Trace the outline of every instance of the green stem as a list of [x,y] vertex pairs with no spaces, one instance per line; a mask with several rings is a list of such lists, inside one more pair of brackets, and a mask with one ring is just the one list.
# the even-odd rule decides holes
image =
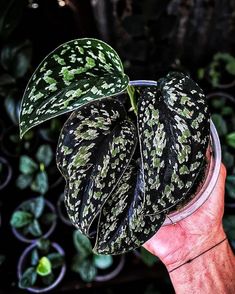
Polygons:
[[135,114],[137,115],[137,105],[135,97],[135,90],[134,86],[132,86],[128,85],[127,90],[127,92],[129,96],[132,108]]

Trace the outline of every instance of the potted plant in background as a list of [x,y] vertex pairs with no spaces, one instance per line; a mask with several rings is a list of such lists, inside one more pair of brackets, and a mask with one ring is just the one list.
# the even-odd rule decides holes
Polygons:
[[222,155],[223,161],[227,169],[226,188],[226,192],[225,203],[226,207],[230,208],[235,208],[235,169],[234,167],[235,161],[235,113],[234,109],[235,103],[235,98],[230,94],[223,92],[213,92],[207,95],[209,103],[210,110],[212,114],[212,119],[215,125],[221,140],[222,148]]
[[0,156],[0,191],[8,185],[12,177],[12,168],[8,161],[4,158]]
[[91,282],[93,281],[102,282],[110,280],[116,277],[120,273],[123,268],[125,261],[124,255],[117,256],[105,255],[98,255],[93,253],[91,243],[89,239],[78,230],[74,231],[73,238],[74,245],[77,251],[76,255],[72,258],[71,270],[79,274],[82,280],[86,282]]
[[27,290],[34,293],[40,293],[47,292],[54,289],[62,280],[65,274],[66,270],[65,259],[65,255],[64,251],[60,245],[56,243],[52,242],[52,243],[48,240],[42,239],[37,242],[32,244],[25,249],[20,258],[18,264],[18,271],[19,287]]
[[[169,211],[182,201],[189,200],[204,179],[207,166],[212,159],[205,156],[210,144],[210,120],[205,96],[197,84],[187,76],[181,73],[171,73],[158,81],[144,81],[130,82],[124,71],[122,63],[118,55],[110,46],[99,40],[84,38],[68,42],[58,47],[43,60],[29,81],[23,98],[20,119],[20,127],[21,137],[31,128],[47,120],[68,112],[74,111],[64,125],[61,132],[57,148],[57,166],[66,180],[65,202],[69,217],[74,225],[88,236],[93,236],[95,252],[101,254],[116,254],[125,252],[140,246],[156,233],[164,222]],[[215,184],[219,171],[218,157],[216,166],[212,166],[213,180],[210,185],[211,190]],[[217,133],[213,128],[213,134]],[[197,203],[202,204],[201,200]]]
[[[30,187],[32,191],[37,192],[41,194],[45,194],[48,191],[49,187],[52,188],[58,184],[62,179],[60,175],[59,175],[57,171],[55,173],[55,166],[51,165],[53,157],[53,153],[50,145],[44,144],[39,147],[35,155],[37,162],[36,162],[30,157],[26,155],[20,156],[19,169],[21,173],[18,177],[16,183],[17,187],[21,189],[26,189],[24,188]],[[48,180],[48,174],[50,175]]]
[[10,223],[14,234],[19,240],[30,243],[42,237],[46,238],[50,236],[53,232],[55,228],[56,224],[56,218],[55,209],[53,205],[47,200],[44,197],[40,196],[35,198],[30,199],[22,203],[17,207],[12,215]]
[[203,79],[205,77],[210,83],[214,88],[219,88],[223,89],[230,88],[234,86],[235,86],[235,57],[230,54],[231,53],[223,52],[219,52],[214,55],[212,60],[208,67],[204,69],[205,68],[200,68],[198,71],[198,75],[199,79]]

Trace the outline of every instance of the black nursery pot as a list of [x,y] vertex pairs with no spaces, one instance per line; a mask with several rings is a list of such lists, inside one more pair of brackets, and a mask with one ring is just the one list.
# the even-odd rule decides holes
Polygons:
[[[48,286],[44,287],[40,287],[38,286],[27,288],[28,291],[34,293],[41,293],[48,292],[54,289],[62,280],[65,274],[66,270],[66,264],[64,263],[59,271],[57,276],[52,284]],[[17,271],[18,279],[20,279],[23,273],[30,263],[30,253],[31,253],[33,249],[37,247],[37,243],[32,244],[26,248],[20,257],[17,268]],[[56,243],[52,243],[51,245],[54,250],[62,255],[65,255],[64,251],[60,245]]]
[[1,157],[0,158],[0,169],[1,167],[0,174],[0,191],[6,187],[9,183],[12,177],[12,168],[8,161],[5,158]]
[[104,270],[98,269],[98,273],[94,280],[97,282],[104,282],[112,279],[116,277],[122,270],[124,266],[125,262],[125,256],[123,255],[116,255],[118,256],[113,256],[113,265],[108,268]]
[[[13,233],[17,239],[23,242],[30,243],[36,242],[39,238],[47,238],[54,232],[57,222],[57,218],[55,218],[52,222],[50,226],[47,228],[46,232],[43,233],[42,236],[41,236],[37,238],[30,238],[24,235],[23,234],[20,230],[13,227],[12,228]],[[53,204],[47,200],[45,198],[45,207],[44,209],[51,213],[56,214],[55,208]],[[21,206],[20,204],[16,209],[15,211],[19,210]],[[33,198],[32,199],[25,201],[28,202],[29,202],[34,199]]]

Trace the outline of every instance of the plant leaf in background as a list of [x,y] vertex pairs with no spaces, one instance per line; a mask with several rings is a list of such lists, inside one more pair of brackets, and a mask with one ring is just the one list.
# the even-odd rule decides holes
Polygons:
[[79,265],[78,272],[80,275],[83,281],[88,282],[89,282],[93,281],[97,273],[97,269],[96,268],[91,260],[83,260]]
[[25,289],[23,288],[28,288],[33,286],[35,284],[37,277],[37,273],[35,268],[33,267],[28,268],[25,272],[24,272],[19,281],[19,287]]
[[40,258],[37,268],[37,274],[39,274],[41,276],[46,276],[50,274],[52,270],[51,264],[50,260],[46,257],[45,256],[41,258]]
[[77,109],[82,105],[94,100],[117,94],[125,90],[128,84],[129,78],[124,74],[122,63],[116,52],[108,45],[101,41],[94,39],[85,39],[72,40],[62,45],[57,48],[45,58],[36,70],[28,84],[23,99],[20,120],[20,124],[21,138],[25,132],[34,126],[61,114]]
[[38,162],[43,163],[47,168],[51,162],[53,157],[53,153],[51,148],[50,145],[41,145],[38,149],[36,155],[36,159],[37,157]]
[[31,188],[32,190],[41,194],[45,194],[48,190],[49,186],[48,181],[48,177],[46,172],[44,171],[42,171],[37,173],[35,178],[31,185]]
[[18,211],[14,212],[11,218],[11,220],[10,222],[13,227],[17,228],[21,228],[28,224],[32,221],[33,217],[34,216],[30,213],[25,211]]
[[38,168],[38,167],[37,163],[33,161],[30,157],[26,155],[22,155],[20,158],[19,168],[21,173],[26,175],[30,175],[35,172]]
[[50,260],[52,268],[55,269],[53,268],[57,268],[63,265],[64,263],[64,256],[59,253],[51,253],[47,255],[47,258]]
[[227,144],[231,147],[235,149],[235,132],[228,134],[226,137]]
[[231,198],[235,199],[235,175],[228,175],[226,178],[226,190],[228,194]]
[[18,93],[16,89],[14,89],[9,91],[4,101],[4,105],[7,113],[11,120],[15,125],[18,125],[19,123],[20,105],[20,101],[17,96],[18,96]]
[[73,234],[73,242],[75,247],[79,254],[82,258],[85,258],[91,254],[92,254],[92,247],[89,239],[79,231],[77,229]]
[[102,270],[109,268],[112,265],[113,261],[113,257],[110,255],[96,255],[96,253],[93,257],[93,261],[95,266],[99,269],[103,269]]

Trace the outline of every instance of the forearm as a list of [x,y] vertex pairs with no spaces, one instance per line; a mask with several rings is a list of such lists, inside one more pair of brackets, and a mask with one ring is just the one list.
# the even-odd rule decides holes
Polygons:
[[214,248],[198,257],[190,262],[174,270],[172,265],[167,268],[170,273],[170,277],[176,292],[181,294],[186,293],[194,294],[195,293],[201,294],[214,293],[219,293],[223,294],[235,293],[235,258],[229,245],[227,240],[226,240]]

